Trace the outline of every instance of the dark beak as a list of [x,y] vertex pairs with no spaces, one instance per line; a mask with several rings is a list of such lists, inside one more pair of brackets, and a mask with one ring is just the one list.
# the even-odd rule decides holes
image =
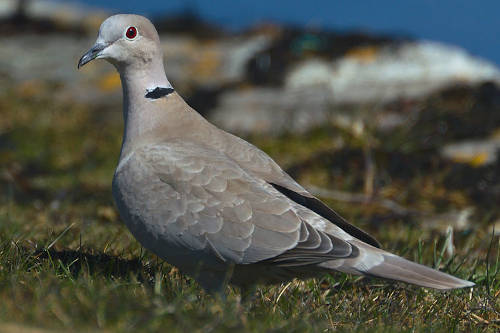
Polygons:
[[107,44],[99,43],[93,46],[90,50],[81,57],[78,63],[78,69],[94,59],[98,56],[100,52],[108,46]]

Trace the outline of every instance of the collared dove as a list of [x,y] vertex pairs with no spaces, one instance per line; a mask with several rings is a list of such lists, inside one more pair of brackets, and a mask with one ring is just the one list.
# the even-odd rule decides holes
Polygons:
[[244,289],[259,283],[277,283],[292,279],[318,276],[336,271],[372,276],[411,283],[419,286],[445,290],[473,286],[472,283],[407,260],[383,250],[375,239],[346,221],[291,178],[265,153],[249,143],[212,125],[196,112],[175,92],[167,78],[164,70],[162,49],[157,31],[149,20],[141,16],[120,14],[109,17],[101,25],[96,43],[78,62],[79,68],[94,59],[103,58],[113,64],[119,72],[123,89],[124,134],[119,161],[112,183],[113,195],[122,219],[135,237],[143,246],[192,277],[208,292],[222,292],[228,282]]

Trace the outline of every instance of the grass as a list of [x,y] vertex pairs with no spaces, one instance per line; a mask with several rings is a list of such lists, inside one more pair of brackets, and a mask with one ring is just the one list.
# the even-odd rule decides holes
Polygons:
[[[238,291],[229,287],[226,300],[205,294],[196,283],[139,246],[120,221],[112,203],[110,184],[118,153],[121,133],[120,108],[111,111],[48,99],[50,88],[41,88],[32,90],[13,88],[6,92],[10,97],[0,99],[2,114],[0,121],[0,332],[234,332],[316,332],[320,331],[373,332],[453,332],[458,331],[497,332],[500,328],[499,238],[492,237],[490,225],[498,216],[498,207],[483,198],[485,193],[453,180],[480,176],[490,169],[474,168],[441,160],[435,150],[396,151],[389,137],[375,133],[382,143],[374,148],[379,194],[409,207],[434,214],[453,208],[476,207],[476,212],[469,226],[454,233],[455,252],[450,258],[445,250],[446,234],[439,229],[421,224],[422,217],[400,216],[373,204],[354,204],[325,199],[343,215],[374,234],[386,248],[408,258],[476,282],[476,288],[442,293],[406,285],[340,274],[280,285],[259,287],[255,299],[240,307]],[[251,138],[255,143],[265,149],[302,182],[359,193],[363,188],[363,152],[359,145],[326,127],[299,137],[293,136]],[[346,145],[339,147],[337,134],[342,136]]]

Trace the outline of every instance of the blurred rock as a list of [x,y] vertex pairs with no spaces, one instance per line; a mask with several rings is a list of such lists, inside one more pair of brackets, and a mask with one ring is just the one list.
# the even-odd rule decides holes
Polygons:
[[[260,88],[253,91],[243,90],[234,90],[223,93],[216,108],[211,114],[212,119],[225,128],[242,133],[262,132],[279,134],[284,131],[306,131],[312,127],[321,125],[339,110],[351,105],[365,105],[365,111],[376,110],[378,106],[398,100],[415,100],[424,98],[434,92],[457,85],[472,86],[485,82],[500,82],[500,70],[492,64],[469,55],[461,49],[436,43],[426,42],[412,42],[410,43],[399,43],[381,47],[368,47],[353,49],[344,56],[334,61],[330,61],[320,58],[309,59],[297,64],[286,74],[283,87]],[[410,117],[394,113],[377,119],[377,125],[384,129],[403,125]],[[352,115],[352,122],[358,116]]]
[[58,81],[64,83],[68,83],[75,80],[76,66],[80,55],[93,44],[92,38],[78,39],[62,34],[57,35],[43,36],[32,34],[27,34],[13,37],[4,37],[0,39],[2,46],[2,51],[0,54],[0,71],[7,73],[16,81],[22,81],[35,78],[41,80]]
[[387,46],[377,49],[372,47],[352,51],[341,58],[331,63],[325,61],[309,60],[302,63],[290,71],[285,81],[287,87],[302,89],[307,89],[318,84],[323,84],[332,90],[328,97],[334,104],[353,103],[383,103],[402,98],[419,98],[437,90],[456,84],[475,84],[488,81],[500,82],[500,70],[491,63],[471,56],[459,48],[432,42],[422,41]]
[[495,236],[500,236],[500,220],[496,220],[491,227],[491,233]]
[[273,37],[273,43],[266,49],[255,54],[248,64],[246,76],[251,83],[256,85],[277,86],[282,86],[290,69],[305,60],[324,60],[330,63],[357,48],[377,48],[386,45],[396,44],[404,39],[392,36],[372,35],[367,33],[351,32],[340,33],[329,31],[283,27],[270,24],[256,27],[253,31]]
[[456,162],[469,164],[473,166],[480,166],[497,163],[496,162],[500,153],[500,137],[494,137],[486,140],[469,140],[461,142],[449,144],[444,146],[441,151],[443,156]]
[[288,131],[303,132],[313,127],[324,124],[330,120],[331,110],[328,99],[328,92],[322,85],[313,88],[301,90],[295,89],[265,88],[243,89],[226,92],[220,96],[219,103],[209,116],[212,121],[223,128],[240,133],[255,133],[278,134]]
[[474,212],[474,207],[467,207],[460,210],[453,210],[448,212],[425,218],[423,218],[421,222],[423,227],[428,228],[432,230],[439,230],[445,234],[451,227],[453,231],[454,230],[461,231],[469,229],[472,225],[470,220]]
[[[17,83],[35,79],[60,83],[62,88],[58,93],[59,97],[70,98],[95,104],[119,103],[121,96],[120,82],[114,68],[103,61],[96,61],[90,66],[85,66],[78,72],[76,64],[81,55],[94,44],[95,36],[77,38],[64,34],[50,34],[46,35],[24,34],[11,37],[0,38],[2,49],[0,53],[0,73]],[[201,87],[214,89],[225,85],[244,80],[245,66],[250,57],[269,43],[269,39],[263,36],[240,38],[229,38],[221,41],[200,43],[193,38],[163,35],[162,39],[166,58],[166,70],[170,79],[179,90],[187,94]]]
[[95,38],[75,38],[65,34],[38,35],[34,34],[25,34],[16,36],[0,38],[2,49],[0,53],[0,73],[5,74],[3,80],[10,80],[10,86],[22,85],[26,82],[34,80],[45,82],[57,83],[60,87],[53,98],[60,99],[68,99],[93,103],[97,104],[101,103],[108,104],[113,101],[119,103],[122,91],[117,88],[114,93],[108,89],[102,89],[103,85],[98,83],[106,77],[106,73],[111,73],[115,70],[109,65],[97,60],[95,66],[87,66],[78,72],[77,67],[78,58],[95,42]]
[[191,37],[185,36],[161,35],[166,62],[166,70],[170,80],[178,87],[181,87],[186,90],[202,87],[218,87],[245,80],[245,67],[250,58],[256,53],[268,46],[271,41],[267,36],[251,36],[229,37],[217,40],[201,41]]
[[88,31],[95,31],[106,17],[109,16],[109,12],[99,9],[93,8],[72,2],[49,0],[2,0],[0,3],[0,25],[4,31],[8,30],[10,34],[17,34],[25,32],[35,32],[39,33],[50,32],[77,32],[82,33]]
[[0,18],[8,17],[14,15],[18,9],[18,4],[21,0],[5,0],[1,2],[0,3]]

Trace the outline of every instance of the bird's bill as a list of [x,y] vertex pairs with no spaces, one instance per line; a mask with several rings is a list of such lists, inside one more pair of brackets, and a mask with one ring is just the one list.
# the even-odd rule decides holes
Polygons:
[[97,43],[81,57],[78,63],[78,69],[79,69],[86,64],[91,61],[97,58],[102,50],[103,50],[109,45],[107,45],[103,43]]

